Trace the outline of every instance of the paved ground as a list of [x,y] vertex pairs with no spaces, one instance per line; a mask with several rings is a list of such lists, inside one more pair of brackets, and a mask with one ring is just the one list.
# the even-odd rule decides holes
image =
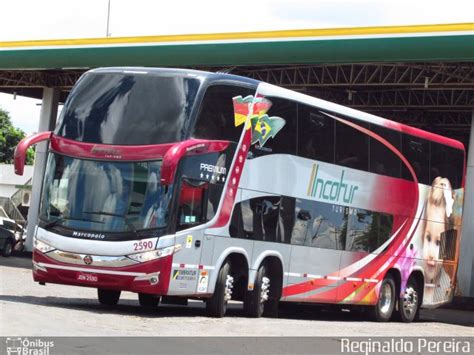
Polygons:
[[243,317],[240,303],[232,304],[226,317],[222,319],[206,318],[204,306],[201,302],[191,302],[189,306],[161,306],[155,310],[147,310],[140,308],[135,294],[123,293],[120,303],[116,308],[108,310],[98,306],[95,289],[54,285],[41,286],[33,282],[30,267],[31,263],[29,259],[16,257],[6,258],[0,257],[0,336],[139,336],[327,336],[437,336],[474,336],[474,312],[443,309],[422,311],[422,322],[404,324],[395,322],[382,324],[367,321],[360,315],[354,313],[319,310],[313,307],[301,307],[282,311],[279,319],[251,319]]

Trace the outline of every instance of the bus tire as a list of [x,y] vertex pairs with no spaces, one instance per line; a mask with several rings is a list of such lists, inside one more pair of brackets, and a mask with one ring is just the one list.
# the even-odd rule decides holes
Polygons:
[[140,306],[147,308],[156,308],[158,305],[160,301],[160,297],[155,295],[142,293],[139,293],[138,296]]
[[14,243],[12,239],[7,239],[5,242],[2,252],[2,256],[5,257],[10,257],[13,252]]
[[208,314],[212,317],[221,318],[225,315],[227,308],[227,304],[230,299],[232,293],[233,283],[233,279],[230,274],[231,268],[230,264],[227,260],[222,266],[219,271],[213,295],[206,301],[206,307]]
[[420,294],[419,287],[417,281],[412,275],[407,282],[405,290],[403,294],[399,299],[398,308],[398,318],[403,322],[408,323],[413,321],[417,319],[419,313],[420,301]]
[[377,301],[376,305],[372,306],[372,317],[375,321],[380,322],[385,322],[389,321],[392,315],[394,309],[396,298],[396,291],[395,282],[392,276],[388,273],[382,282],[379,293],[379,297]]
[[248,317],[259,318],[264,315],[270,317],[278,317],[278,297],[272,297],[275,293],[272,288],[274,283],[269,274],[266,265],[262,264],[259,268],[256,277],[253,291],[246,291],[246,296],[244,302],[244,310]]
[[98,299],[100,304],[106,306],[113,306],[117,305],[118,302],[120,297],[121,291],[112,290],[104,289],[98,289]]

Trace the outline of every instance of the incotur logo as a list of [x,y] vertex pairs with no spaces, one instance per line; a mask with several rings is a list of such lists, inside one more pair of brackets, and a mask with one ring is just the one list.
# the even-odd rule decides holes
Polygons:
[[345,172],[343,169],[339,180],[325,180],[321,178],[318,178],[318,173],[319,165],[314,163],[312,170],[311,177],[309,182],[307,194],[308,196],[317,197],[324,200],[339,202],[352,203],[356,190],[358,190],[358,186],[344,183],[344,176]]

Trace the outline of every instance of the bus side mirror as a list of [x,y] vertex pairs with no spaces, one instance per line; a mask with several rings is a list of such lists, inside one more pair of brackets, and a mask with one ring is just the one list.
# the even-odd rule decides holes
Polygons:
[[189,152],[199,152],[205,151],[208,145],[206,141],[198,140],[188,140],[176,144],[171,147],[166,153],[163,158],[161,170],[161,185],[169,185],[173,182],[175,173],[180,160]]
[[15,149],[14,156],[14,164],[15,174],[19,175],[23,175],[25,162],[26,158],[26,154],[29,147],[38,143],[42,141],[49,140],[52,134],[51,130],[46,132],[41,132],[25,138],[21,140]]
[[176,170],[180,161],[184,156],[200,154],[211,152],[219,152],[227,149],[229,142],[223,141],[211,141],[196,139],[190,139],[173,145],[166,153],[163,158],[161,170],[161,184],[166,186],[173,183]]

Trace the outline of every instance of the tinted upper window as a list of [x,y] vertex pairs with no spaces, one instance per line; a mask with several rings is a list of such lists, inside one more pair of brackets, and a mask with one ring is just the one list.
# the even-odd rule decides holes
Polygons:
[[[399,178],[402,176],[402,170],[404,176],[409,172],[405,165],[399,157],[383,143],[371,137],[369,144],[370,150],[369,171],[378,174]],[[383,138],[395,148],[400,151],[401,147],[401,134],[398,132],[377,125],[371,124],[371,131]]]
[[330,163],[334,163],[334,146],[335,123],[334,119],[320,113],[319,110],[307,105],[298,104],[298,155],[307,158]]
[[243,129],[243,125],[236,127],[234,123],[234,115],[233,98],[237,96],[245,97],[254,94],[255,90],[243,87],[226,85],[214,85],[209,87],[206,91],[192,135],[195,138],[217,140],[227,140],[235,142],[239,141]]
[[189,118],[199,86],[197,79],[178,76],[166,77],[162,76],[138,74],[104,73],[89,73],[80,80],[70,95],[63,110],[61,120],[56,133],[70,139],[93,143],[125,145],[141,145],[166,143],[179,141],[185,138]]
[[[429,141],[410,135],[404,134],[402,137],[402,153],[411,165],[418,179],[419,183],[431,185],[429,180],[430,164],[430,146]],[[407,169],[402,175],[402,177],[408,180],[413,180],[411,175]]]
[[[368,171],[369,153],[369,136],[366,134],[346,124],[340,122],[336,122],[336,164],[359,170]],[[368,124],[361,122],[354,122],[359,126],[363,126],[364,128],[368,128]]]
[[463,151],[433,142],[431,142],[431,155],[430,178],[431,183],[435,178],[440,177],[446,178],[450,181],[452,188],[456,189],[460,187],[462,183],[464,170],[464,155]]
[[251,151],[252,154],[258,156],[272,153],[275,154],[289,154],[296,155],[297,147],[296,148],[297,136],[297,106],[296,102],[284,99],[273,97],[265,97],[273,104],[267,113],[270,118],[275,117],[282,118],[285,122],[284,126],[274,135],[272,134],[271,129],[275,129],[261,124],[259,128],[260,132],[266,131],[270,136],[262,146],[258,142],[253,145]]

